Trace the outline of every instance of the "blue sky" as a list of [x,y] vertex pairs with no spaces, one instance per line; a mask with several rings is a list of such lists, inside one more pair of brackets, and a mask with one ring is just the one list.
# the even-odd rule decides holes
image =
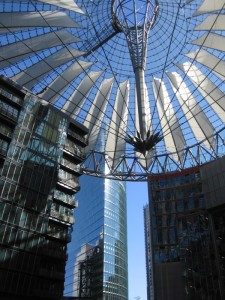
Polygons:
[[145,247],[144,242],[144,228],[143,209],[144,205],[148,203],[147,182],[127,182],[127,197],[128,219],[128,264],[129,286],[129,300],[135,300],[139,296],[141,300],[147,300],[146,279]]

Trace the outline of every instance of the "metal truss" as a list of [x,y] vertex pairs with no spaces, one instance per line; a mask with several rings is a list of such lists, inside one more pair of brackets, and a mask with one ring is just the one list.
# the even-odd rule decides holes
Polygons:
[[139,157],[134,155],[121,156],[120,160],[116,166],[112,167],[112,161],[109,156],[109,155],[103,152],[91,151],[87,156],[82,167],[82,173],[98,177],[124,181],[147,181],[149,176],[153,174],[159,174],[176,171],[181,171],[181,170],[201,165],[219,158],[223,156],[225,151],[225,127],[224,127],[214,135],[216,143],[214,149],[209,149],[204,146],[203,142],[196,144],[191,147],[186,147],[183,151],[183,161],[178,161],[174,159],[174,153],[161,154],[153,156],[152,161],[149,168],[145,167],[144,164],[143,157]]

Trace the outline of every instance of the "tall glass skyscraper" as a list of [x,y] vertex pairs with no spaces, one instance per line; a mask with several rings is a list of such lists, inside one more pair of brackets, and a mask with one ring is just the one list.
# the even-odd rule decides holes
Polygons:
[[82,190],[77,195],[79,202],[75,215],[75,223],[71,242],[68,249],[68,262],[66,270],[65,289],[65,296],[72,295],[78,297],[90,297],[96,300],[121,300],[128,299],[128,279],[127,256],[127,230],[126,207],[126,186],[124,182],[106,179],[102,179],[84,175],[81,179]]

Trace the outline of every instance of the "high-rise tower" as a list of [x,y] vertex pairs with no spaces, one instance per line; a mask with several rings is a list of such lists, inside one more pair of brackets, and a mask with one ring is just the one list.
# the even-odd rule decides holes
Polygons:
[[65,288],[65,295],[72,295],[78,297],[89,297],[96,300],[124,300],[128,299],[128,281],[127,258],[127,231],[126,208],[126,186],[124,182],[87,176],[83,175],[81,179],[82,190],[76,195],[79,200],[79,204],[75,214],[75,224],[72,236],[72,242],[69,246],[68,251],[69,253],[66,271]]

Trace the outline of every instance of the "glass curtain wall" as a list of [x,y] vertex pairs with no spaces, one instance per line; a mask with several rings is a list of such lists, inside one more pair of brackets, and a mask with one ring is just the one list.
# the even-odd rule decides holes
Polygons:
[[151,211],[151,215],[153,235],[153,249],[154,271],[155,296],[157,300],[172,299],[222,299],[220,295],[218,278],[215,273],[216,267],[215,256],[212,239],[210,232],[209,215],[206,206],[204,195],[202,191],[202,181],[200,172],[198,168],[192,168],[184,171],[152,176],[150,178],[149,187]]
[[78,207],[75,212],[75,223],[72,237],[72,241],[68,248],[68,261],[66,269],[65,292],[65,296],[72,295],[78,297],[89,297],[96,300],[123,300],[128,299],[127,248],[127,230],[126,207],[126,187],[124,182],[102,179],[83,175],[80,180],[82,189],[77,195],[78,203]]
[[[20,113],[17,113],[17,122],[8,147],[2,169],[0,184],[1,199],[0,204],[0,277],[1,282],[0,289],[0,294],[10,293],[18,296],[23,295],[31,297],[48,297],[53,296],[57,299],[60,298],[63,288],[63,283],[65,256],[61,257],[65,251],[66,243],[61,243],[48,238],[49,230],[49,214],[52,202],[51,198],[56,184],[59,162],[62,155],[63,145],[65,142],[65,134],[68,124],[68,120],[59,115],[56,111],[44,106],[31,96],[27,96],[21,109]],[[55,250],[49,257],[50,249],[55,248]]]

